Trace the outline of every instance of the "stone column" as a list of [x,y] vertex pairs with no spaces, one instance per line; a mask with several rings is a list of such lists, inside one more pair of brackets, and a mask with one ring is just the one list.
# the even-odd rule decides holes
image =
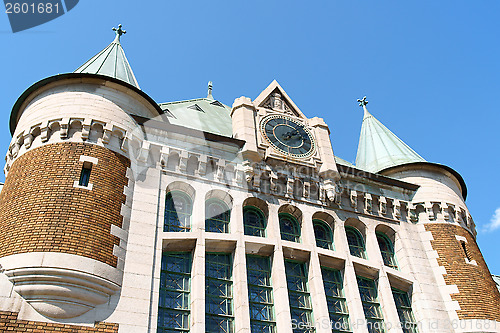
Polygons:
[[329,313],[325,294],[319,258],[317,253],[313,250],[310,257],[309,268],[309,274],[308,279],[310,290],[313,309],[314,322],[317,333],[327,333],[331,332]]
[[205,254],[205,246],[203,236],[198,238],[196,246],[193,252],[191,287],[191,328],[190,332],[195,333],[205,333]]
[[274,298],[274,304],[276,319],[276,326],[277,332],[284,333],[292,333],[291,319],[291,315],[289,306],[288,293],[284,261],[283,252],[281,246],[281,242],[279,242],[274,252],[272,266],[272,279]]

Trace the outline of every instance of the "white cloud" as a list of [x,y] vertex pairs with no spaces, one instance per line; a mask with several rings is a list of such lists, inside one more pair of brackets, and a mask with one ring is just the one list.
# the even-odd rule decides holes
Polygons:
[[484,231],[489,232],[499,229],[500,229],[500,208],[497,208],[494,213],[490,220],[490,223],[485,226]]

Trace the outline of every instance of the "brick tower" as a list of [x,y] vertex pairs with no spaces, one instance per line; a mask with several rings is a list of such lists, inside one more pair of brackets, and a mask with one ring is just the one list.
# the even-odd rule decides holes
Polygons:
[[131,164],[127,149],[126,133],[130,133],[136,126],[131,114],[150,117],[158,115],[161,110],[145,93],[140,90],[120,44],[120,35],[125,32],[119,27],[114,41],[73,73],[57,75],[39,81],[26,90],[17,101],[12,111],[10,125],[13,138],[7,154],[5,187],[0,196],[0,263],[5,274],[14,285],[14,291],[42,315],[51,318],[70,318],[78,316],[101,304],[108,302],[111,296],[119,291],[122,281],[124,252],[132,186],[129,173]]

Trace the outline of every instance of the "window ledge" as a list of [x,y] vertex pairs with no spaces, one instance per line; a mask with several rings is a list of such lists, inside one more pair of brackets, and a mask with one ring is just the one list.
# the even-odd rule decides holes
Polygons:
[[90,184],[90,183],[86,186],[81,186],[78,181],[74,181],[73,186],[73,187],[82,189],[91,190],[93,189],[93,184]]

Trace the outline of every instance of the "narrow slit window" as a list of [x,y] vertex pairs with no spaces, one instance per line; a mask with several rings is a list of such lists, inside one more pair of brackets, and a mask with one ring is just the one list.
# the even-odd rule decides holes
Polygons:
[[460,241],[461,246],[466,257],[468,261],[472,261],[472,260],[467,249],[466,243],[464,241]]
[[86,187],[89,185],[90,175],[91,175],[92,163],[88,162],[84,162],[81,172],[79,180],[79,186],[83,186]]

